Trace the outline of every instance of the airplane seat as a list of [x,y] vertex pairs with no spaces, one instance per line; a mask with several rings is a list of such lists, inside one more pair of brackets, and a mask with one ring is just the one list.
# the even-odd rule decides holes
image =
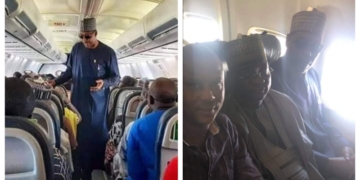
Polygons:
[[114,123],[115,119],[119,116],[122,115],[124,105],[124,101],[128,95],[134,92],[140,92],[141,90],[141,88],[137,87],[124,87],[126,88],[121,88],[116,94],[112,108],[112,112],[110,112],[110,114],[108,118],[108,122],[107,124],[109,129],[111,128]]
[[142,100],[144,101],[140,102],[136,110],[135,119],[135,120],[140,118],[141,113],[143,109],[143,107],[144,109],[146,105],[147,107],[147,101],[146,100]]
[[136,79],[136,81],[135,86],[138,87],[143,87],[141,86],[142,84],[141,79]]
[[177,106],[176,106],[169,109],[161,116],[158,127],[157,138],[155,148],[156,157],[155,161],[156,179],[163,179],[163,176],[166,168],[168,164],[173,157],[177,156],[178,142],[177,137],[177,133],[178,111]]
[[52,94],[51,97],[50,101],[49,101],[51,105],[51,106],[55,113],[57,118],[59,119],[61,129],[62,128],[64,128],[63,118],[64,116],[64,110],[65,112],[63,104],[60,102],[63,101],[59,99],[56,95]]
[[108,112],[109,114],[111,110],[112,110],[115,97],[117,93],[120,89],[119,87],[114,87],[110,92],[109,99],[108,108]]
[[140,118],[144,117],[145,116],[153,111],[150,107],[151,106],[147,105],[142,109],[140,116]]
[[26,118],[18,117],[6,116],[5,121],[5,179],[10,180],[35,180],[42,179],[53,180],[54,172],[54,165],[53,150],[47,135],[37,126],[32,122]]
[[[65,114],[64,110],[65,104],[63,98],[61,94],[55,90],[52,91],[52,96],[53,94],[56,98],[56,101],[59,102],[61,113],[63,115]],[[64,94],[67,96],[67,93]]]
[[280,58],[281,52],[281,48],[280,41],[274,36],[266,33],[268,32],[264,31],[262,35],[261,33],[261,36],[263,43],[265,51],[266,56],[268,60],[269,65],[270,64],[275,61],[276,61]]
[[124,106],[123,111],[124,117],[122,120],[122,124],[123,124],[122,128],[122,132],[126,131],[125,130],[125,128],[130,122],[134,121],[136,115],[136,111],[137,107],[142,99],[141,94],[141,92],[135,92],[133,93],[128,95],[125,100],[124,102]]
[[135,120],[139,119],[152,112],[152,110],[148,105],[146,100],[141,102],[140,102],[138,106],[136,111]]
[[32,118],[37,119],[39,125],[44,128],[49,135],[50,138],[52,143],[56,148],[60,149],[61,142],[60,137],[61,139],[60,123],[55,113],[51,107],[50,102],[45,100],[36,100],[36,103],[35,108],[32,115]]

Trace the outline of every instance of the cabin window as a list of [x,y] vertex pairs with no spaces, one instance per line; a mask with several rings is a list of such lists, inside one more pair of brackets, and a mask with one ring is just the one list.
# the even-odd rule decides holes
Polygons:
[[221,36],[221,28],[217,21],[211,18],[204,16],[196,14],[190,13],[184,13],[184,17],[183,22],[184,30],[183,34],[185,42],[184,44],[189,43],[187,44],[206,42],[212,41],[219,40]]
[[274,36],[279,40],[281,47],[281,58],[285,53],[287,48],[286,47],[286,35],[276,31],[264,28],[258,27],[253,27],[248,30],[248,35],[253,34],[260,34],[264,32],[265,31],[267,31],[267,33]]
[[359,57],[358,57],[356,46],[354,41],[348,40],[339,40],[333,42],[324,52],[324,62],[322,72],[321,82],[322,90],[322,97],[325,104],[331,109],[335,111],[340,115],[344,117],[345,120],[353,121],[359,117],[359,107],[358,103],[360,100],[360,87],[359,74],[358,67],[360,67]]

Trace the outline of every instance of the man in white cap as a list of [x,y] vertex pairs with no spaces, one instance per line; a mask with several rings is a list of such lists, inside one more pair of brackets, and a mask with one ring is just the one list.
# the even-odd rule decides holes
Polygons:
[[287,49],[286,54],[277,61],[270,65],[274,68],[272,88],[288,95],[295,103],[300,111],[304,121],[307,133],[313,144],[314,153],[319,170],[325,178],[333,178],[344,179],[348,178],[354,174],[354,152],[351,144],[342,136],[340,132],[333,127],[324,116],[325,108],[321,100],[321,86],[319,76],[312,67],[323,47],[321,44],[326,18],[325,14],[315,9],[309,8],[309,11],[302,11],[295,14],[292,19],[291,29],[286,41]]
[[243,36],[239,39],[228,42],[225,49],[226,60],[229,70],[226,76],[227,91],[225,101],[221,111],[226,114],[236,127],[239,133],[239,136],[243,137],[254,163],[262,174],[263,178],[267,180],[294,179],[321,180],[323,179],[317,169],[312,150],[312,144],[305,133],[305,128],[300,114],[296,106],[289,97],[279,92],[270,89],[271,83],[271,74],[260,35],[253,35],[249,36]]
[[52,86],[60,85],[71,79],[73,83],[71,101],[73,105],[77,108],[81,115],[83,120],[78,124],[78,133],[77,137],[78,145],[77,151],[80,169],[82,173],[81,178],[86,180],[91,179],[92,170],[97,169],[103,169],[103,164],[105,147],[108,137],[108,129],[106,124],[107,114],[107,104],[110,90],[109,87],[118,83],[120,78],[116,55],[113,49],[96,39],[97,33],[95,18],[86,18],[81,23],[81,31],[79,36],[82,41],[74,45],[67,61],[67,71],[55,80],[49,81]]

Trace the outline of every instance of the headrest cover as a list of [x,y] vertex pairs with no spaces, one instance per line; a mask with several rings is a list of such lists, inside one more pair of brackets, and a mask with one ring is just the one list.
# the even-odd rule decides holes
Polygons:
[[301,31],[302,32],[308,32],[319,35],[322,35],[325,26],[326,20],[326,15],[323,13],[314,8],[315,9],[310,9],[310,11],[302,11],[295,14],[292,19],[291,28],[290,33]]
[[248,36],[243,36],[239,39],[234,40],[227,43],[225,47],[226,57],[229,69],[231,70],[231,66],[234,65],[251,61],[261,61],[266,60],[265,52],[264,50],[264,46],[260,35],[259,34],[256,34]]
[[95,31],[96,29],[96,19],[94,18],[86,18],[82,21],[81,22],[81,26],[80,31],[84,31],[86,32],[91,31]]
[[274,36],[269,34],[263,33],[261,36],[265,51],[265,54],[269,63],[269,64],[279,59],[281,54],[281,48],[280,41]]
[[66,95],[67,92],[62,89],[62,88],[58,86],[53,89],[53,91],[55,91],[59,94],[62,101],[66,104],[68,104],[70,102]]
[[48,84],[46,84],[43,80],[39,79],[26,78],[26,80],[25,80],[32,88],[36,99],[41,100],[47,100],[51,99],[52,90],[52,86]]

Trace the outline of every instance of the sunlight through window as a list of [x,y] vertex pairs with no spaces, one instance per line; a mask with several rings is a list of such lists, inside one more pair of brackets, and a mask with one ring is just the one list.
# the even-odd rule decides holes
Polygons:
[[214,41],[220,39],[221,34],[219,25],[216,20],[206,17],[199,15],[188,13],[184,13],[184,22],[183,20],[184,28],[184,40],[189,43],[196,43]]
[[356,51],[355,42],[346,40],[341,40],[333,43],[327,50],[325,56],[325,60],[323,68],[322,85],[322,90],[324,103],[330,108],[334,110],[346,119],[349,120],[354,121],[359,118],[359,109],[358,103],[360,100],[360,90],[359,71],[358,69],[360,65],[359,58],[357,55],[358,51]]

